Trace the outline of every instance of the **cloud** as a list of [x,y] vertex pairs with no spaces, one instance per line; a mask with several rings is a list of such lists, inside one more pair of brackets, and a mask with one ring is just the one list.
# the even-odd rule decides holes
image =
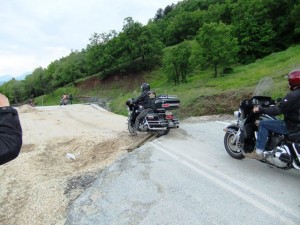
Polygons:
[[148,20],[154,17],[157,10],[173,3],[177,4],[177,1],[171,0],[88,0],[61,0],[57,1],[49,0],[9,0],[0,2],[0,75],[7,75],[18,76],[26,72],[30,72],[39,66],[46,67],[53,61],[62,57],[66,56],[73,50],[82,50],[89,43],[89,39],[93,33],[106,33],[112,30],[121,31],[123,26],[123,22],[126,17],[131,17],[136,21],[147,24]]

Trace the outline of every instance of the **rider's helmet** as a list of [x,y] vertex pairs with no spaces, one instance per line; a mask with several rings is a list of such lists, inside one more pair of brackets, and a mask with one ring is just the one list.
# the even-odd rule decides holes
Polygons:
[[141,86],[142,93],[144,91],[150,91],[150,85],[147,83],[143,83]]
[[295,70],[291,71],[288,75],[288,79],[290,90],[294,90],[295,88],[300,87],[300,69]]

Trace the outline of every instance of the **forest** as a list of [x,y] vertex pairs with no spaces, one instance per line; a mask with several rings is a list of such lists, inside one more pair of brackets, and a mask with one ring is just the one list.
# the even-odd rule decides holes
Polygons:
[[68,85],[74,85],[81,80],[95,75],[103,79],[115,74],[125,75],[129,73],[137,73],[141,71],[150,71],[156,68],[163,68],[163,76],[166,76],[171,84],[176,86],[187,82],[188,75],[195,69],[205,70],[209,69],[213,70],[214,77],[231,72],[231,67],[236,64],[247,65],[272,53],[282,51],[300,42],[300,0],[183,0],[176,4],[168,5],[164,8],[159,8],[154,16],[144,25],[130,17],[124,19],[123,27],[120,32],[113,30],[106,33],[94,33],[90,35],[89,43],[84,49],[73,51],[67,56],[51,62],[46,68],[38,67],[22,81],[13,79],[0,86],[0,92],[6,95],[12,103],[17,104],[24,102],[30,98],[51,93],[58,88]]

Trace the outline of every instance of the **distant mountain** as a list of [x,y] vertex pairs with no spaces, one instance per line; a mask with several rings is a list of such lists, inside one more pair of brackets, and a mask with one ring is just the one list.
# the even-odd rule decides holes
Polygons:
[[5,81],[3,80],[7,81],[11,79],[13,77],[9,75],[3,75],[5,76],[0,76],[0,80],[3,81],[1,80]]
[[12,77],[14,76],[8,75],[0,76],[0,85],[1,85],[6,82],[12,80],[10,79],[15,78],[17,80],[23,80],[25,79],[27,75],[32,74],[29,72],[25,73],[23,73],[23,74],[17,77]]
[[9,75],[3,75],[5,76],[0,76],[0,85],[4,84],[3,83],[8,81],[12,79],[13,77]]
[[23,73],[23,74],[15,78],[15,79],[20,80],[24,80],[25,79],[27,75],[31,74],[31,72],[26,72],[28,73]]

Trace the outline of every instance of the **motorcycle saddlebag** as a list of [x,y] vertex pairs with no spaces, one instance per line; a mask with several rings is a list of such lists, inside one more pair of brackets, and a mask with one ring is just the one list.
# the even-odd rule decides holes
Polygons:
[[161,95],[157,97],[155,101],[155,106],[159,111],[159,109],[172,110],[178,109],[180,106],[180,101],[177,97],[173,96],[163,95]]

